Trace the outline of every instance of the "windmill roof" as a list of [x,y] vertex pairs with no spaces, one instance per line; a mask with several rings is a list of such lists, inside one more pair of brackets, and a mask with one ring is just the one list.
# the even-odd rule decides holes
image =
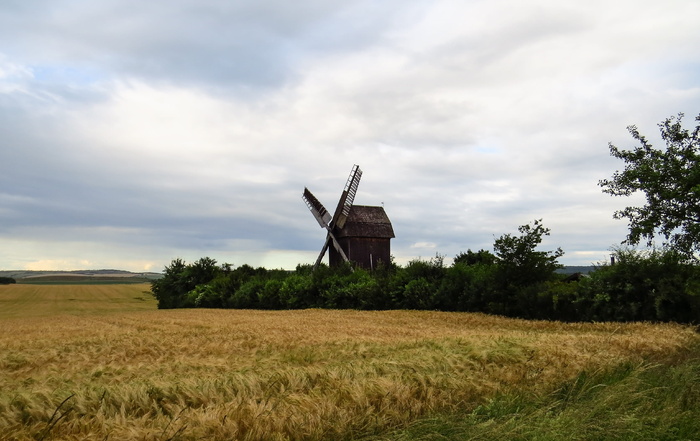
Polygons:
[[395,237],[392,225],[382,206],[369,206],[353,205],[351,208],[344,226],[337,234],[338,237],[356,237],[379,238],[391,238]]

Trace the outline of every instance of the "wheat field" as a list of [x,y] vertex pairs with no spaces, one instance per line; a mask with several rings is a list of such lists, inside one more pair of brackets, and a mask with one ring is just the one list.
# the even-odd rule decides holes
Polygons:
[[624,363],[671,362],[698,341],[698,335],[690,328],[669,324],[576,324],[515,320],[478,314],[419,311],[384,311],[378,312],[323,310],[275,311],[225,310],[155,310],[155,302],[143,293],[149,285],[59,286],[16,286],[0,287],[0,436],[7,440],[336,440],[364,438],[403,426],[430,413],[470,410],[504,389],[520,388],[543,393],[584,370],[602,370]]

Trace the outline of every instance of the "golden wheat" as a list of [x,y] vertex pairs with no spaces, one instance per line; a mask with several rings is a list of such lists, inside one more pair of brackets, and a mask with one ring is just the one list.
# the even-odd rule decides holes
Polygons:
[[569,324],[515,320],[478,314],[402,311],[369,312],[314,310],[291,311],[181,310],[91,314],[0,319],[0,427],[6,439],[127,440],[202,439],[221,440],[304,440],[349,439],[401,426],[426,413],[471,408],[502,389],[517,387],[543,391],[585,369],[603,369],[623,362],[666,361],[680,354],[698,338],[690,328],[668,324]]

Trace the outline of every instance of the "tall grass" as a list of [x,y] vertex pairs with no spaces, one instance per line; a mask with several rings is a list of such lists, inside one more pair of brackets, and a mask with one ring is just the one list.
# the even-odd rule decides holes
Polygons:
[[139,311],[91,314],[82,309],[79,315],[0,318],[0,426],[4,439],[159,440],[174,439],[247,440],[341,440],[380,435],[430,414],[466,412],[488,405],[492,398],[515,390],[540,395],[584,372],[613,368],[621,363],[670,363],[684,356],[699,336],[689,328],[668,324],[564,324],[553,322],[515,320],[477,314],[406,311],[369,312],[320,310],[282,311],[195,310]]
[[480,440],[628,440],[632,441],[683,440],[695,440],[700,438],[700,346],[679,363],[670,365],[641,363],[627,363],[611,368],[586,371],[563,383],[552,391],[545,394],[515,391],[509,391],[497,395],[468,413],[448,415],[444,414],[418,420],[407,429],[386,435],[367,438],[375,441]]

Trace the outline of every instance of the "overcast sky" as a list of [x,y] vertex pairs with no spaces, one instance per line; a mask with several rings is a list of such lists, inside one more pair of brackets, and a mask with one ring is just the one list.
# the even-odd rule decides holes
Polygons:
[[395,228],[391,251],[399,264],[440,254],[450,259],[462,250],[492,249],[494,239],[540,217],[551,232],[541,249],[563,248],[565,265],[585,265],[607,259],[610,248],[624,240],[628,223],[611,218],[614,211],[636,201],[603,194],[597,183],[624,165],[609,155],[608,142],[627,149],[635,145],[625,127],[633,123],[654,142],[658,137],[657,123],[682,111],[688,128],[700,110],[700,3],[696,0],[540,0],[378,1],[98,0],[2,0],[0,8],[0,269],[52,270],[114,268],[136,271],[160,271],[177,256],[189,262],[205,256],[233,264],[288,268],[314,261],[326,237],[300,198],[305,185],[330,209],[334,208],[354,163],[364,171],[355,203],[365,205],[383,205]]

